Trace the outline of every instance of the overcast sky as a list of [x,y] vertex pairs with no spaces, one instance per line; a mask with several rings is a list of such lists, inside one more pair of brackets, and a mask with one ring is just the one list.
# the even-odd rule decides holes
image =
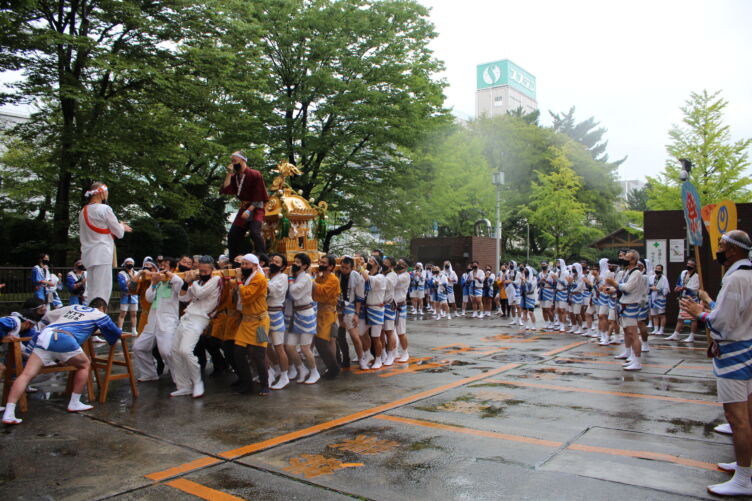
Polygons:
[[[564,111],[575,105],[579,121],[594,115],[608,130],[609,154],[612,159],[629,157],[619,170],[622,179],[641,179],[661,171],[666,159],[665,149],[668,128],[681,120],[680,108],[691,91],[721,90],[730,104],[726,116],[735,139],[752,136],[752,0],[662,0],[618,2],[574,0],[418,0],[432,9],[431,17],[439,34],[432,44],[437,57],[445,62],[446,70],[441,76],[448,82],[447,105],[463,118],[474,116],[475,68],[477,64],[508,58],[537,77],[538,101],[544,125],[552,123],[547,110]],[[11,75],[0,75],[0,82],[12,79]]]
[[537,77],[538,102],[544,125],[551,125],[548,110],[564,111],[574,104],[579,121],[594,115],[608,130],[609,154],[612,159],[629,157],[619,170],[622,179],[641,179],[661,171],[666,159],[667,130],[681,119],[680,107],[692,91],[721,90],[729,104],[726,117],[734,139],[752,137],[752,1],[740,0],[675,1],[663,0],[618,2],[573,0],[569,1],[517,0],[418,0],[432,9],[431,18],[439,35],[432,45],[437,57],[446,63],[447,103],[459,117],[474,116],[475,70],[476,64],[508,58]]

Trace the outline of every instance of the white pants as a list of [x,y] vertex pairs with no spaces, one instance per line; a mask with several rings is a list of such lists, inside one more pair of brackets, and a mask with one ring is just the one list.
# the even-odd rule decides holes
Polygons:
[[138,379],[154,379],[159,378],[156,369],[156,362],[152,353],[154,346],[156,345],[162,359],[166,366],[172,370],[171,353],[174,336],[174,332],[164,333],[145,330],[135,341],[132,348],[136,371],[136,375]]
[[100,297],[109,303],[112,291],[112,283],[113,279],[112,272],[112,264],[105,264],[103,265],[95,265],[87,268],[87,278],[85,290],[85,295],[89,302],[95,298]]
[[193,352],[200,336],[208,325],[210,319],[198,315],[184,314],[181,318],[173,341],[170,359],[172,363],[170,370],[172,378],[178,390],[192,390],[194,385],[201,381],[201,370],[197,358]]

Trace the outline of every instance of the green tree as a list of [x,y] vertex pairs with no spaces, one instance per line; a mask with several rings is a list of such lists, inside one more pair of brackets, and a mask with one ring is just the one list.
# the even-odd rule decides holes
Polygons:
[[[552,147],[562,152],[581,181],[582,187],[577,192],[577,200],[589,209],[588,217],[591,227],[603,233],[609,232],[619,227],[622,221],[613,203],[619,190],[615,180],[615,164],[595,160],[585,146],[550,128],[543,128],[518,117],[507,115],[498,117],[478,119],[470,124],[470,128],[482,141],[485,156],[491,170],[502,170],[505,174],[505,184],[502,191],[503,243],[505,250],[512,252],[515,245],[522,246],[526,240],[526,219],[522,211],[536,200],[532,192],[532,185],[537,179],[537,173],[546,174],[553,171],[551,151]],[[530,232],[530,250],[532,254],[544,254],[551,240],[544,236],[541,228],[533,226]],[[486,213],[493,213],[492,204]]]
[[648,193],[649,185],[647,184],[640,189],[634,188],[627,193],[627,209],[633,211],[644,211],[648,209],[647,205],[648,203]]
[[730,127],[724,123],[724,111],[729,103],[721,97],[720,91],[712,93],[704,90],[700,93],[692,93],[686,103],[681,109],[684,115],[681,125],[674,125],[669,132],[670,143],[666,147],[669,158],[662,173],[655,178],[649,177],[648,208],[652,210],[682,209],[680,171],[679,159],[686,158],[692,161],[693,167],[690,173],[690,180],[696,187],[703,205],[720,202],[725,199],[731,199],[738,203],[751,201],[752,197],[750,190],[751,180],[747,170],[750,165],[748,154],[751,138],[732,141]]
[[315,201],[326,200],[334,210],[346,215],[361,227],[377,224],[391,213],[400,211],[401,200],[384,195],[411,180],[407,149],[417,145],[425,131],[447,122],[448,118],[443,108],[443,83],[432,76],[443,67],[434,57],[427,44],[436,36],[426,8],[411,0],[366,1],[362,0],[263,0],[253,3],[258,8],[250,13],[264,35],[251,48],[247,43],[238,49],[240,58],[248,48],[261,51],[261,58],[246,61],[257,74],[267,76],[261,92],[246,93],[243,103],[254,106],[263,101],[266,113],[262,118],[268,134],[263,142],[271,159],[288,161],[300,167],[304,174],[290,179],[292,187]]
[[577,194],[583,185],[581,179],[571,168],[572,163],[562,149],[552,147],[549,152],[552,171],[545,173],[540,171],[536,172],[537,179],[531,185],[532,199],[531,203],[521,209],[521,214],[528,218],[531,224],[540,229],[544,237],[550,240],[553,244],[555,256],[569,256],[578,250],[584,237],[589,237],[593,234],[586,217],[589,207],[577,199]]
[[[566,112],[556,113],[548,111],[553,120],[552,128],[556,131],[565,134],[574,140],[582,144],[588,149],[595,160],[606,163],[610,162],[607,152],[608,141],[603,138],[608,130],[604,127],[600,127],[600,122],[597,122],[593,116],[583,121],[578,123],[575,118],[575,106],[573,106]],[[616,167],[625,161],[626,158],[613,162]]]
[[[35,177],[42,181],[46,190],[54,193],[52,199],[41,198],[39,211],[44,213],[51,204],[53,224],[52,245],[57,262],[64,262],[72,220],[71,214],[80,203],[83,191],[93,179],[119,182],[112,198],[113,204],[138,213],[132,194],[137,192],[154,202],[153,180],[147,176],[156,169],[134,167],[130,160],[141,159],[140,164],[158,164],[161,171],[167,172],[185,164],[187,155],[169,156],[160,148],[167,143],[191,151],[193,136],[169,137],[178,131],[175,127],[157,127],[157,123],[190,125],[196,123],[196,116],[187,117],[174,114],[175,107],[169,100],[180,95],[184,103],[201,81],[206,86],[206,76],[184,66],[196,40],[209,40],[217,36],[218,10],[209,4],[181,0],[147,1],[142,0],[70,2],[62,0],[41,0],[32,2],[13,3],[13,7],[0,9],[0,70],[21,70],[24,77],[0,97],[1,102],[33,102],[42,107],[31,122],[15,130],[20,139],[41,145],[35,151],[39,161]],[[26,169],[23,158],[9,167]],[[19,186],[14,188],[38,190],[34,185]],[[186,200],[177,189],[175,200]]]

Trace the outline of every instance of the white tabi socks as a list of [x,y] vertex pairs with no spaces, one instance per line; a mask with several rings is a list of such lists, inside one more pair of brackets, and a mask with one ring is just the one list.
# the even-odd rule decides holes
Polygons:
[[72,393],[69,403],[67,408],[68,412],[79,412],[89,410],[93,408],[93,406],[85,404],[80,401],[81,395],[82,394]]
[[736,465],[734,476],[729,481],[722,483],[709,486],[707,489],[710,493],[723,496],[747,496],[752,495],[752,468],[748,467],[743,467]]
[[2,422],[7,425],[11,425],[20,424],[23,420],[15,417],[15,412],[16,404],[12,403],[7,403],[4,412]]

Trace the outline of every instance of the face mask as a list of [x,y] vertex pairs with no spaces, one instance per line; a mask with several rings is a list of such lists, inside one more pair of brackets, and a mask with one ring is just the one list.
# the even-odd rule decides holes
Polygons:
[[199,275],[200,281],[205,283],[206,282],[210,280],[212,276],[211,274],[207,275],[205,275],[201,274],[203,275]]
[[240,172],[242,165],[238,163],[234,164],[233,163],[233,167],[236,173]]
[[277,273],[281,270],[281,266],[278,265],[274,263],[272,263],[269,265],[269,269],[272,274],[276,274]]
[[618,261],[619,265],[623,266],[627,266],[629,265],[629,261],[625,260],[627,259],[619,258]]
[[299,265],[295,264],[293,264],[291,269],[294,276],[295,275],[301,270],[301,267]]
[[471,268],[467,268],[466,271],[467,273],[468,271],[468,273],[472,271]]
[[131,264],[129,264],[125,266],[126,271],[127,270],[129,270],[133,269],[133,265]]
[[540,268],[544,271],[546,271],[548,267],[547,266],[543,266]]
[[108,201],[109,200],[105,199],[101,201],[101,204],[106,205],[108,205]]
[[247,279],[252,274],[253,270],[251,269],[245,268],[241,268],[241,272],[243,277]]
[[83,266],[79,266],[78,268],[77,266],[77,270],[81,272],[85,271],[87,269]]
[[657,271],[656,273],[655,271],[655,275],[659,277],[663,274],[662,273],[661,271]]
[[449,265],[445,265],[444,268],[445,270],[449,270],[450,266]]
[[47,265],[51,264],[50,263],[50,260],[46,259],[44,260],[42,260],[42,264]]
[[716,254],[716,261],[722,266],[724,266],[728,259],[724,251],[719,250]]
[[180,264],[178,266],[178,270],[181,272],[185,272],[190,270],[190,268]]
[[406,268],[403,265],[399,264],[395,267],[395,271],[401,272]]
[[370,272],[373,268],[373,265],[370,263],[368,263],[366,267],[366,270]]
[[478,267],[474,265],[472,268],[473,270],[477,270]]
[[686,267],[687,270],[693,270],[695,267],[696,266],[692,264],[691,266],[689,263]]

